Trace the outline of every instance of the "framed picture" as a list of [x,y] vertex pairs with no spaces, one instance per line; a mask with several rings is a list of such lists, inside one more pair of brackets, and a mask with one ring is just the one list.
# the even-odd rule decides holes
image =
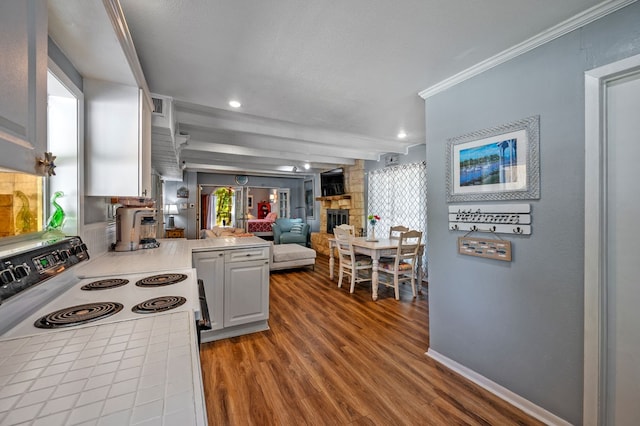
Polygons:
[[497,127],[474,132],[469,134],[449,139],[447,149],[447,202],[534,199],[540,198],[539,142],[539,116],[534,116]]
[[177,195],[176,193],[177,198],[189,198],[189,192],[188,188],[184,187],[181,187],[177,189]]
[[252,209],[254,204],[253,203],[253,195],[248,195],[247,200],[247,207],[248,209]]

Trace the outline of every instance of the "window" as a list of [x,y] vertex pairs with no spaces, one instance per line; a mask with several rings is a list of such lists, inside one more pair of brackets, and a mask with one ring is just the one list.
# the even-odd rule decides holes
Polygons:
[[[423,232],[423,240],[426,240],[426,220],[427,210],[426,197],[427,193],[426,186],[426,166],[425,162],[388,167],[370,172],[368,178],[368,214],[378,214],[381,218],[376,227],[376,236],[387,235],[391,226],[402,225]],[[424,277],[426,275],[426,269],[427,261],[426,252],[423,258]]]

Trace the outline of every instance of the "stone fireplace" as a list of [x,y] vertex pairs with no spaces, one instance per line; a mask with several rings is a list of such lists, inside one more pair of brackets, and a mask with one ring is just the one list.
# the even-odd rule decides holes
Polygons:
[[[315,232],[311,234],[311,247],[319,253],[329,256],[328,239],[333,237],[333,234],[327,231],[342,223],[347,223],[354,226],[356,234],[360,234],[364,228],[365,219],[364,192],[365,188],[364,183],[364,160],[357,160],[353,166],[344,166],[346,194],[321,197],[317,197],[315,201],[320,201],[320,232]],[[338,224],[329,222],[328,211],[338,211],[342,212],[339,220],[347,220]]]
[[345,224],[349,224],[349,209],[327,209],[326,214],[327,216],[326,233],[333,234],[333,228],[340,225]]

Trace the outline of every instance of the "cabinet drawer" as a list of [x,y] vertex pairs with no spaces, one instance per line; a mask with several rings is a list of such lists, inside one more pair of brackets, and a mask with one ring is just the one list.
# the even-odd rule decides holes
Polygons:
[[269,247],[259,247],[257,248],[251,248],[235,250],[229,250],[225,252],[225,262],[234,262],[254,260],[261,259],[268,259],[269,253]]

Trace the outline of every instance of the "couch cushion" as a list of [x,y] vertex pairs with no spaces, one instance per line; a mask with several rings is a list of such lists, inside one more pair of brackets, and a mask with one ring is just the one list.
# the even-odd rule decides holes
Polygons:
[[289,232],[294,233],[300,234],[302,232],[303,224],[301,223],[296,223],[292,225]]
[[273,245],[273,262],[285,262],[298,260],[305,259],[315,259],[316,255],[316,251],[313,249],[301,246],[297,244],[282,244],[278,245]]

